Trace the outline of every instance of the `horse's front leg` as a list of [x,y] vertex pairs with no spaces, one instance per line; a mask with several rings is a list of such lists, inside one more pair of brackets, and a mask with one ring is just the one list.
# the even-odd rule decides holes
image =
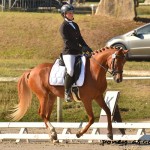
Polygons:
[[89,128],[94,122],[94,117],[92,107],[92,101],[91,101],[85,100],[87,101],[83,101],[84,106],[88,116],[89,120],[87,125],[76,134],[77,137],[79,138],[80,137],[85,133],[86,133]]
[[111,114],[110,110],[106,104],[104,100],[103,95],[100,95],[99,97],[95,99],[95,100],[104,111],[105,111],[107,115],[108,125],[108,134],[107,134],[110,139],[113,140],[112,124],[111,118]]

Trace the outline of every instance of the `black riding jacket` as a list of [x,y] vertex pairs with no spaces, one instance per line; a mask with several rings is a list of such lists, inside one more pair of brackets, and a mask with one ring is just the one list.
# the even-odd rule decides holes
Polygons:
[[[64,43],[64,47],[62,53],[63,55],[68,54],[74,55],[81,54],[82,52],[82,47],[84,46],[88,46],[84,40],[83,39],[80,32],[79,26],[74,22],[72,22],[73,24],[73,26],[70,25],[68,21],[64,20],[64,21],[61,26],[60,29],[60,33],[63,39]],[[73,27],[74,25],[75,29]]]

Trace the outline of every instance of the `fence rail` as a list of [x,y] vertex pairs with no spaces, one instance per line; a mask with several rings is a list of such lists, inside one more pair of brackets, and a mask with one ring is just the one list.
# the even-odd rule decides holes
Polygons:
[[[7,139],[15,139],[19,142],[21,139],[25,139],[27,140],[31,139],[38,140],[50,140],[50,138],[48,134],[38,134],[40,133],[32,134],[28,134],[28,128],[45,128],[45,124],[41,122],[3,122],[5,123],[0,123],[0,131],[1,129],[0,139],[1,141]],[[86,140],[91,142],[91,140],[110,140],[107,136],[106,134],[100,134],[100,129],[103,128],[107,128],[107,123],[95,123],[89,128],[92,130],[91,133],[84,134],[84,135],[79,138],[76,137],[76,134],[72,133],[74,134],[71,133],[72,128],[74,130],[76,129],[78,132],[79,128],[84,128],[87,123],[64,123],[52,122],[52,124],[56,129],[62,129],[62,132],[58,134],[58,141],[59,139],[62,143],[63,140]],[[119,140],[134,141],[132,140],[150,141],[150,135],[147,131],[146,133],[146,129],[150,129],[150,123],[112,123],[113,130],[114,129],[132,129],[136,130],[137,128],[137,133],[135,134],[130,132],[130,134],[123,135],[119,134],[114,134],[113,139],[114,141]],[[4,134],[2,133],[3,128],[21,128],[19,133],[9,133]]]
[[[0,82],[17,82],[19,78],[20,77],[0,77]],[[146,76],[145,77],[141,76],[143,77],[139,76],[141,77],[123,77],[124,80],[145,80],[150,79],[150,77]],[[113,77],[107,77],[107,80],[113,80]]]
[[2,7],[2,11],[7,10],[19,10],[28,11],[47,10],[51,10],[53,8],[60,9],[62,5],[61,1],[57,0],[0,0],[0,6]]

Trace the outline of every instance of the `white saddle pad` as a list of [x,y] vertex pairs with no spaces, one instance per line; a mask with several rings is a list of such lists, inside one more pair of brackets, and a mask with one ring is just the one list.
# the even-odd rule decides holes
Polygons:
[[[54,64],[52,68],[50,73],[49,80],[50,85],[52,85],[63,86],[64,84],[64,79],[65,73],[66,69],[65,71],[65,66],[60,66],[59,63],[59,59],[57,59]],[[76,83],[77,84],[72,85],[75,86],[82,86],[84,82],[85,74],[85,68],[86,60],[85,56],[82,56],[81,58],[82,62],[81,71],[79,78]]]

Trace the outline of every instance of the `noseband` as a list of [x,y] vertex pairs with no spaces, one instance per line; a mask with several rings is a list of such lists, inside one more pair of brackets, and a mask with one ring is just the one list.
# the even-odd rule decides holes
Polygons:
[[115,70],[115,62],[117,58],[125,59],[125,56],[121,56],[116,54],[116,51],[113,55],[112,53],[112,63],[111,61],[112,66],[112,70],[111,71],[107,70],[109,69],[103,66],[103,65],[98,62],[97,61],[95,58],[91,57],[95,62],[107,72],[108,72],[113,76],[117,74],[117,73],[121,73],[119,74],[123,73],[123,70],[119,71],[120,70]]

